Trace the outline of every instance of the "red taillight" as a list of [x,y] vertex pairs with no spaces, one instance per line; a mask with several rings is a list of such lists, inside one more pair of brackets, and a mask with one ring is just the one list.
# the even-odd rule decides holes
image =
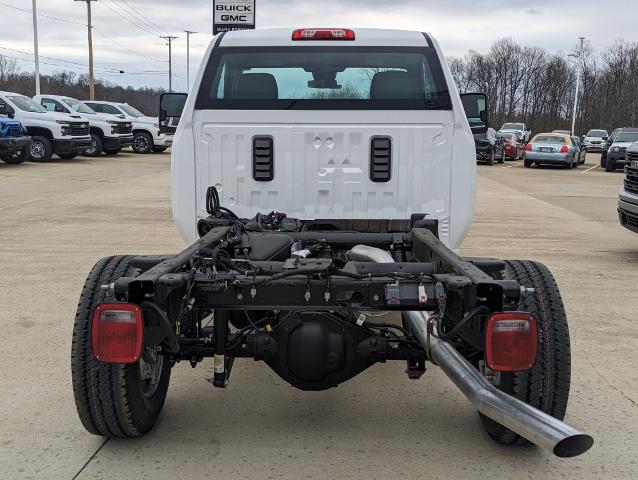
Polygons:
[[525,147],[525,151],[532,151],[532,145],[531,143],[527,143]]
[[501,372],[512,372],[528,370],[533,366],[536,360],[537,346],[537,330],[535,317],[524,312],[495,313],[488,319],[485,332],[485,357],[487,365],[491,370]]
[[568,153],[569,151],[569,147],[567,145],[563,145],[560,150],[560,153]]
[[355,40],[355,34],[353,30],[347,29],[330,29],[322,28],[320,29],[298,29],[293,31],[292,40]]
[[101,362],[110,363],[135,363],[139,358],[142,350],[143,322],[142,313],[138,305],[122,303],[105,304],[98,305],[93,314],[92,325],[92,345],[94,357]]

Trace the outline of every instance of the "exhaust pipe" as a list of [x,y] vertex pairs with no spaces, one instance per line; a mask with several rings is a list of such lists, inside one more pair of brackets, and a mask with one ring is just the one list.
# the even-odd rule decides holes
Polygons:
[[[590,449],[593,444],[593,438],[586,434],[500,390],[493,385],[476,369],[449,343],[430,336],[428,345],[427,325],[428,321],[428,313],[419,311],[404,312],[414,336],[429,354],[429,359],[441,368],[444,372],[481,413],[520,435],[529,441],[563,458],[578,456]],[[390,253],[380,249],[359,244],[350,251],[351,257],[381,263],[390,263],[394,262]]]

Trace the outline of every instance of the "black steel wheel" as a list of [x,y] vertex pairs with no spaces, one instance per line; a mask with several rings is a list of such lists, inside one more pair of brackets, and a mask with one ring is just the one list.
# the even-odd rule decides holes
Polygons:
[[[492,373],[488,376],[499,389],[561,420],[565,417],[570,387],[571,364],[569,331],[564,307],[556,281],[547,267],[539,262],[512,260],[506,262],[506,270],[496,277],[516,279],[521,286],[534,290],[521,294],[519,305],[512,309],[528,312],[536,318],[538,333],[538,350],[536,363],[529,371],[509,373]],[[479,413],[484,426],[490,437],[498,443],[509,444],[526,444],[527,440],[493,420]]]
[[29,155],[32,161],[43,162],[50,161],[52,157],[53,153],[52,144],[48,138],[40,136],[33,136],[31,140]]
[[15,153],[0,155],[0,160],[6,163],[11,165],[15,165],[20,164],[26,161],[29,157],[29,147],[27,146],[20,151]]
[[153,151],[154,144],[152,136],[147,132],[139,132],[134,135],[132,147],[135,153],[141,154],[145,154],[149,153]]
[[97,157],[101,155],[103,151],[103,140],[98,134],[92,133],[90,134],[92,143],[91,146],[84,150],[84,155],[91,157]]
[[170,379],[171,367],[168,361],[152,349],[145,349],[140,360],[132,364],[105,364],[95,359],[92,353],[91,332],[92,313],[98,304],[108,299],[102,285],[109,284],[122,276],[130,276],[136,274],[131,267],[132,256],[115,256],[101,259],[93,268],[88,276],[80,297],[74,325],[71,356],[72,382],[76,406],[82,424],[90,433],[110,437],[134,437],[143,435],[153,427],[157,420],[164,404]]

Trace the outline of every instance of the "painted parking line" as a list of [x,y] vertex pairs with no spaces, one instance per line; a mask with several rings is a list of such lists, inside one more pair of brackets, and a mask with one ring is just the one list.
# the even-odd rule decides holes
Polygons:
[[586,173],[595,169],[599,167],[598,165],[594,165],[594,166],[589,168],[589,169],[582,171],[580,172],[582,173]]

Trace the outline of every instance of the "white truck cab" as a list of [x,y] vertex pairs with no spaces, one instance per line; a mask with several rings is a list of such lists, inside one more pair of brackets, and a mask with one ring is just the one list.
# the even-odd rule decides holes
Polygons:
[[526,144],[530,141],[531,137],[531,128],[526,125],[526,124],[518,122],[519,123],[510,123],[504,123],[499,132],[506,133],[512,133],[516,134],[518,138],[521,142]]
[[49,161],[54,153],[65,160],[73,158],[91,146],[91,138],[89,134],[89,125],[86,119],[77,114],[50,112],[32,99],[19,93],[0,91],[0,114],[5,114],[20,121],[27,130],[28,134],[32,137],[30,152],[31,159],[38,161]]
[[79,115],[89,123],[92,145],[84,151],[85,156],[96,157],[103,153],[116,154],[123,148],[131,146],[133,141],[132,123],[121,116],[99,113],[80,101],[67,96],[55,95],[39,95],[32,98],[50,112],[70,113]]
[[[440,49],[429,35],[416,32],[357,29],[279,29],[231,32],[217,36],[206,55],[191,95],[163,93],[159,113],[161,129],[169,129],[180,116],[172,156],[172,197],[175,220],[188,246],[176,255],[115,255],[101,259],[87,276],[75,319],[70,370],[78,416],[88,432],[109,437],[131,437],[146,434],[157,421],[168,392],[172,365],[179,361],[208,362],[212,387],[228,389],[235,357],[265,362],[285,382],[306,392],[337,387],[380,361],[406,361],[405,373],[414,381],[426,373],[426,360],[437,365],[475,406],[491,439],[502,444],[534,442],[561,457],[577,456],[591,448],[594,438],[564,423],[570,384],[570,336],[559,290],[548,268],[538,262],[460,257],[447,246],[458,248],[473,219],[476,163],[473,136],[488,128],[486,95],[479,93],[459,96]],[[372,321],[390,311],[401,315],[403,326]],[[89,392],[107,392],[110,403]],[[112,375],[99,375],[105,367]]]
[[133,150],[137,153],[163,152],[171,146],[173,139],[173,135],[164,134],[159,132],[158,118],[147,116],[127,103],[88,100],[83,102],[97,112],[121,116],[132,123],[133,133],[133,140],[132,144]]
[[[426,217],[438,220],[440,240],[452,248],[458,248],[473,221],[476,167],[473,134],[487,129],[485,95],[470,95],[461,100],[440,47],[430,35],[419,32],[374,29],[326,30],[261,29],[223,33],[213,39],[185,104],[172,149],[172,199],[174,219],[186,243],[197,240],[196,221],[206,217],[206,190],[215,185],[222,203],[241,217],[250,218],[259,212],[280,211],[298,219],[314,219],[324,226],[341,221],[392,231],[392,222]],[[180,113],[161,110],[160,118],[177,117]],[[162,105],[166,104],[180,94],[165,94]]]

